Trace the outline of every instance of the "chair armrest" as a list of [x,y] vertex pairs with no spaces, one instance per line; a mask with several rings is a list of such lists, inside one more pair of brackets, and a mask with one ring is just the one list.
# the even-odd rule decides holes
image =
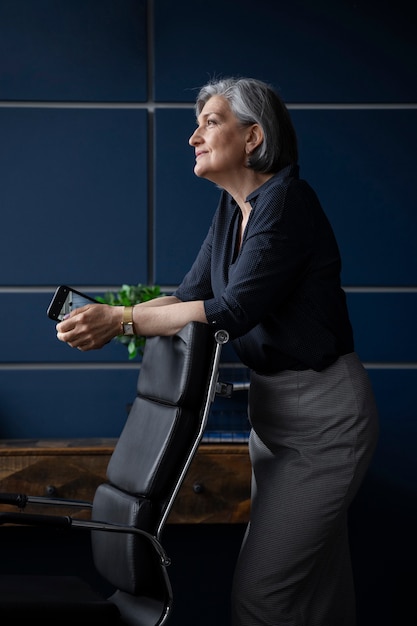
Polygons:
[[31,496],[26,494],[8,493],[0,493],[0,504],[7,504],[16,506],[23,510],[27,504],[55,506],[67,506],[83,508],[92,508],[92,503],[87,501],[76,500],[57,498],[53,498],[45,496]]
[[11,512],[0,512],[0,525],[6,524],[38,526],[59,527],[70,527],[72,519],[68,516],[40,515],[38,514],[26,514]]
[[140,535],[149,541],[160,557],[161,563],[164,567],[166,567],[171,564],[171,561],[162,545],[156,536],[140,528],[118,524],[111,524],[107,522],[102,522],[98,520],[81,520],[70,518],[74,528],[88,529],[98,531],[116,532],[118,533],[133,534]]
[[16,506],[22,509],[26,507],[27,501],[27,497],[25,494],[11,493],[0,493],[0,504],[7,504]]
[[45,515],[9,512],[0,512],[0,525],[5,524],[38,526],[62,528],[62,527],[88,530],[135,534],[140,535],[150,542],[157,553],[163,566],[166,567],[172,562],[159,540],[153,535],[147,531],[130,526],[114,524],[99,521],[81,520],[75,519],[69,516]]

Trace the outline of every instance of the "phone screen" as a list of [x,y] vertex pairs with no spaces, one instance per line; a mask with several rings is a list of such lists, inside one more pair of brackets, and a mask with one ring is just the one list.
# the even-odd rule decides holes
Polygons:
[[47,311],[47,315],[51,318],[58,321],[62,321],[66,315],[70,313],[73,310],[93,302],[97,302],[96,300],[69,287],[65,286],[59,286],[57,289]]
[[61,321],[65,315],[69,314],[74,309],[81,307],[94,301],[93,299],[89,298],[78,293],[70,289],[62,306],[61,310],[58,315],[58,319]]

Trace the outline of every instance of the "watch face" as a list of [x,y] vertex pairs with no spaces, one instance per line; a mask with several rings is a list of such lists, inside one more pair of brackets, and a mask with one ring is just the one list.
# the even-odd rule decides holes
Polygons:
[[126,335],[134,335],[133,324],[134,323],[124,323],[123,326],[123,334]]

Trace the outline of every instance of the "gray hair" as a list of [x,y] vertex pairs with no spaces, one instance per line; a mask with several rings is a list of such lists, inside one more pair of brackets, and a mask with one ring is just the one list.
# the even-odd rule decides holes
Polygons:
[[275,91],[267,83],[251,78],[235,78],[231,77],[218,80],[212,80],[202,87],[197,96],[195,108],[198,116],[209,99],[214,96],[222,96],[227,100],[234,115],[242,125],[259,124],[264,134],[264,141],[253,151],[248,160],[248,167],[264,173],[275,173],[287,165],[296,164],[298,160],[297,137],[288,111],[284,103]]

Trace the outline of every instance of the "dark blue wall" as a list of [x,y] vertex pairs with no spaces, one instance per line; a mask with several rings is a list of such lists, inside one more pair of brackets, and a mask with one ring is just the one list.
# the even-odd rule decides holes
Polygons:
[[[195,126],[193,104],[197,88],[213,75],[251,75],[273,83],[288,104],[299,136],[301,173],[315,188],[338,236],[343,259],[343,277],[356,338],[356,347],[373,380],[381,415],[381,439],[368,479],[353,514],[357,557],[363,573],[369,567],[379,593],[382,578],[393,607],[403,578],[391,576],[395,568],[415,582],[417,549],[405,531],[416,521],[417,347],[415,324],[417,309],[417,220],[415,194],[417,127],[417,47],[411,2],[401,0],[391,4],[385,0],[256,0],[177,0],[0,0],[0,333],[0,436],[4,438],[117,436],[126,418],[126,405],[133,397],[139,363],[128,363],[125,348],[113,343],[99,352],[83,354],[59,343],[45,312],[56,284],[67,283],[96,295],[124,283],[159,283],[167,292],[177,284],[195,256],[216,206],[217,188],[193,175],[193,152],[187,141]],[[222,367],[243,376],[230,349],[223,356]],[[357,575],[372,597],[372,585]],[[243,410],[244,394],[234,403]],[[401,545],[392,537],[401,533]]]

